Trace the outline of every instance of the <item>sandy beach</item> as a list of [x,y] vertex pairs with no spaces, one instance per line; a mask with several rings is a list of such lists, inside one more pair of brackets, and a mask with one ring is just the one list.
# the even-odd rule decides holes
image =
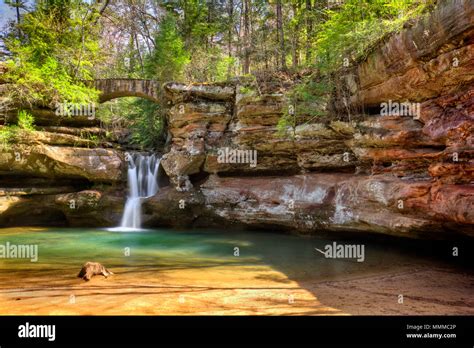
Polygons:
[[[14,272],[0,275],[0,313],[22,315],[366,315],[379,314],[383,315],[422,314],[474,314],[474,301],[472,297],[473,274],[460,273],[449,269],[397,269],[345,279],[319,281],[315,278],[298,282],[269,267],[225,266],[221,267],[204,267],[200,269],[183,269],[164,271],[137,268],[129,269],[114,269],[116,274],[106,279],[98,275],[88,282],[75,277],[75,270],[57,272],[53,270],[25,274]],[[399,293],[404,295],[403,304],[399,303]]]

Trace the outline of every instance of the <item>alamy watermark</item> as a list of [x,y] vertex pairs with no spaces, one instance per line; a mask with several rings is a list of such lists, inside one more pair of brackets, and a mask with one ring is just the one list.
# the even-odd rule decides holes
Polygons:
[[18,338],[46,338],[50,341],[55,341],[56,334],[55,325],[41,325],[31,324],[27,322],[23,325],[19,325],[18,330]]
[[0,244],[0,258],[9,259],[30,259],[30,262],[38,262],[38,245],[34,244],[29,245],[17,244],[10,244],[10,242],[6,242],[5,244]]
[[218,149],[218,157],[217,159],[218,163],[242,164],[246,164],[249,163],[250,167],[255,168],[257,164],[257,150],[242,150],[226,147]]
[[81,104],[77,104],[65,102],[61,103],[56,104],[55,114],[60,117],[81,116],[86,116],[89,120],[93,120],[96,115],[96,108],[95,103]]
[[361,244],[339,244],[335,242],[331,244],[327,244],[324,251],[317,248],[315,248],[318,252],[322,253],[326,258],[337,259],[357,259],[357,262],[364,262],[365,258],[365,245]]
[[411,103],[407,101],[405,102],[399,102],[388,100],[388,102],[384,102],[380,104],[380,109],[381,107],[380,114],[382,116],[410,116],[416,119],[420,119],[421,107],[421,103]]

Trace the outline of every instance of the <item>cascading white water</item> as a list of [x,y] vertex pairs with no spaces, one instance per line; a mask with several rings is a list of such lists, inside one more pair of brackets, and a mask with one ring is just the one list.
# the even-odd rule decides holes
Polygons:
[[128,154],[128,185],[129,191],[122,218],[120,229],[141,229],[141,209],[142,199],[148,197],[155,195],[158,191],[158,171],[160,163],[160,159],[154,155],[149,156],[147,155],[136,154],[132,155]]

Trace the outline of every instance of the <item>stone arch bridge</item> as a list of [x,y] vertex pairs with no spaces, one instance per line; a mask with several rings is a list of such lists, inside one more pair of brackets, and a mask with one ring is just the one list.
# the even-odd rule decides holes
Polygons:
[[86,85],[93,87],[100,91],[99,102],[102,103],[116,98],[125,97],[139,97],[147,99],[157,103],[163,102],[162,96],[170,102],[174,103],[195,98],[202,98],[206,100],[221,101],[230,101],[235,99],[235,85],[231,83],[224,84],[220,83],[195,83],[187,84],[176,82],[167,82],[162,85],[154,80],[123,78],[112,78],[108,79],[100,79],[84,81]]
[[97,79],[93,81],[87,81],[88,86],[92,86],[101,92],[99,99],[100,103],[102,103],[120,97],[141,97],[155,102],[159,101],[160,86],[156,81],[143,79],[117,78],[113,78],[109,79]]

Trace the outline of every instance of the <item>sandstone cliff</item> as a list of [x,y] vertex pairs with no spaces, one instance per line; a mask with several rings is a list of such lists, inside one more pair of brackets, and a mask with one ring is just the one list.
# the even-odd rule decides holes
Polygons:
[[[118,144],[114,143],[101,127],[97,119],[79,116],[63,117],[57,116],[53,110],[43,109],[33,109],[29,111],[35,116],[36,131],[16,130],[7,142],[0,143],[0,226],[49,225],[106,226],[112,225],[120,218],[124,199],[123,152]],[[16,115],[15,107],[8,107],[9,101],[3,96],[0,117],[0,131],[5,127],[4,119],[13,120]]]
[[[380,43],[364,61],[342,72],[336,93],[326,111],[335,110],[338,117],[323,117],[297,126],[292,135],[278,133],[277,122],[288,109],[289,103],[285,95],[280,93],[260,94],[258,88],[250,88],[247,80],[221,85],[185,85],[174,83],[166,85],[165,89],[172,104],[168,117],[171,147],[161,162],[174,187],[163,188],[156,197],[145,203],[148,225],[231,225],[289,229],[309,233],[321,231],[368,231],[413,237],[444,238],[458,234],[474,236],[474,7],[471,1],[443,1],[429,17],[412,24]],[[225,149],[257,151],[257,166],[246,163],[223,163],[218,159],[221,150]],[[418,112],[407,115],[399,111],[386,115],[380,115],[382,103],[418,105]]]

